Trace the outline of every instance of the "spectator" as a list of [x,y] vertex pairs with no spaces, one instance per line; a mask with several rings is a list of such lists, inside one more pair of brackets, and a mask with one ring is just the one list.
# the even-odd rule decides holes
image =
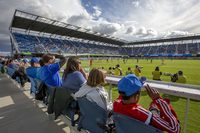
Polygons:
[[162,71],[161,73],[158,66],[154,69],[156,70],[152,72],[153,78],[153,80],[157,80],[161,81],[161,78],[160,78],[162,74]]
[[119,64],[117,64],[114,70],[114,75],[118,76],[122,76],[122,69],[121,69]]
[[19,77],[20,81],[22,87],[24,87],[26,82],[28,81],[28,78],[25,71],[25,63],[21,63],[18,70],[16,70],[12,76],[13,79],[17,79],[15,78]]
[[49,87],[60,87],[62,85],[62,81],[60,77],[59,71],[62,66],[66,63],[66,61],[65,57],[61,56],[57,56],[60,58],[60,61],[56,63],[55,62],[55,56],[46,54],[45,56],[44,54],[42,58],[44,65],[41,69],[40,72],[40,79]]
[[144,68],[142,67],[138,67],[140,66],[136,65],[134,71],[135,75],[138,77],[142,76],[141,75],[141,68]]
[[40,67],[38,71],[37,72],[36,78],[37,76],[40,81],[41,79],[41,75],[40,77],[42,69],[42,68],[44,65],[44,63],[42,59],[40,59],[39,62]]
[[39,59],[35,57],[33,57],[30,62],[31,64],[31,66],[26,69],[26,72],[27,76],[28,76],[35,79],[39,79],[38,74],[38,72],[40,68]]
[[19,69],[19,64],[17,64],[11,59],[9,59],[6,64],[7,66],[8,67],[16,70]]
[[102,108],[106,110],[112,110],[112,103],[109,103],[108,98],[108,94],[105,90],[103,86],[103,85],[105,82],[105,76],[103,72],[99,69],[93,68],[89,74],[89,76],[86,84],[81,87],[79,91],[75,93],[75,97],[82,97],[86,96],[86,98],[90,101],[94,102]]
[[0,62],[2,63],[1,72],[2,74],[6,73],[6,64],[5,66],[6,62],[4,61]]
[[133,74],[133,70],[132,72],[131,67],[128,67],[128,70],[126,71],[126,75],[131,74]]
[[184,83],[185,85],[186,81],[186,76],[182,74],[184,73],[182,71],[178,71],[178,76],[176,82],[177,83]]
[[28,59],[23,59],[22,63],[25,68],[29,67],[30,66],[29,61]]
[[120,95],[118,99],[114,102],[113,107],[115,112],[129,116],[135,119],[137,119],[145,123],[145,124],[153,126],[163,131],[166,131],[170,133],[180,133],[180,126],[179,121],[177,118],[176,114],[172,108],[171,105],[161,98],[158,91],[148,86],[148,85],[145,87],[149,96],[152,100],[151,106],[150,106],[149,110],[147,110],[142,107],[138,104],[139,101],[141,88],[143,87],[143,82],[140,81],[135,75],[131,74],[123,78],[118,82],[118,90]]
[[78,91],[82,85],[86,82],[86,75],[83,69],[80,64],[81,64],[81,63],[77,57],[70,57],[67,62],[66,68],[65,68],[63,76],[63,88],[67,88],[66,89],[70,90],[70,92],[74,93]]

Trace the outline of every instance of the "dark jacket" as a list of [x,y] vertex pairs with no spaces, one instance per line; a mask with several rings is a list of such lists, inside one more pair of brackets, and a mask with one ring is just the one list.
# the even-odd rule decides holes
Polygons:
[[65,109],[69,108],[72,101],[74,101],[73,97],[72,97],[70,92],[69,91],[65,89],[60,87],[55,87],[57,88],[49,88],[51,89],[51,93],[49,95],[49,102],[47,111],[49,115],[50,114],[55,113],[55,118],[56,120],[58,116],[64,111],[65,111]]

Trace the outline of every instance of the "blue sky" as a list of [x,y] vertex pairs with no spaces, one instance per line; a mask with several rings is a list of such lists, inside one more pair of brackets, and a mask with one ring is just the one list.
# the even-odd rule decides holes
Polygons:
[[187,35],[199,33],[200,29],[200,0],[0,0],[0,10],[1,14],[0,23],[0,51],[9,51],[10,45],[8,28],[12,18],[15,9],[19,9],[39,15],[62,21],[68,23],[90,29],[94,31],[103,33],[120,38],[126,40],[130,41],[153,38],[168,37],[174,36]]

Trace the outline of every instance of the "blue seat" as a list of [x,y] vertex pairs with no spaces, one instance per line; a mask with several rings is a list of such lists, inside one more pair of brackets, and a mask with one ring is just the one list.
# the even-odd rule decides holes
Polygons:
[[80,118],[78,126],[78,130],[85,129],[92,133],[103,133],[105,132],[103,128],[99,127],[106,125],[107,115],[107,111],[102,108],[95,103],[93,102],[91,102],[85,97],[81,98],[78,98],[78,102],[80,110],[81,115]]
[[15,69],[8,67],[7,68],[7,73],[11,78],[14,73],[15,71]]
[[144,123],[140,121],[135,119],[121,114],[115,113],[114,112],[113,118],[114,116],[114,120],[116,127],[116,129],[117,133],[163,133],[162,131]]

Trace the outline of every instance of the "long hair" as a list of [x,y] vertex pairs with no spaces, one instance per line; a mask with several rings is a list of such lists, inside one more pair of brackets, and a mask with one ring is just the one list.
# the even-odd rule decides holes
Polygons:
[[69,59],[68,59],[66,67],[63,74],[63,79],[65,80],[68,74],[74,72],[75,71],[79,71],[79,66],[80,62],[78,57],[72,56],[74,57],[69,57]]
[[87,85],[92,86],[90,87],[95,87],[99,85],[101,85],[105,83],[105,76],[102,70],[101,70],[94,68],[90,71],[89,76],[87,81]]

